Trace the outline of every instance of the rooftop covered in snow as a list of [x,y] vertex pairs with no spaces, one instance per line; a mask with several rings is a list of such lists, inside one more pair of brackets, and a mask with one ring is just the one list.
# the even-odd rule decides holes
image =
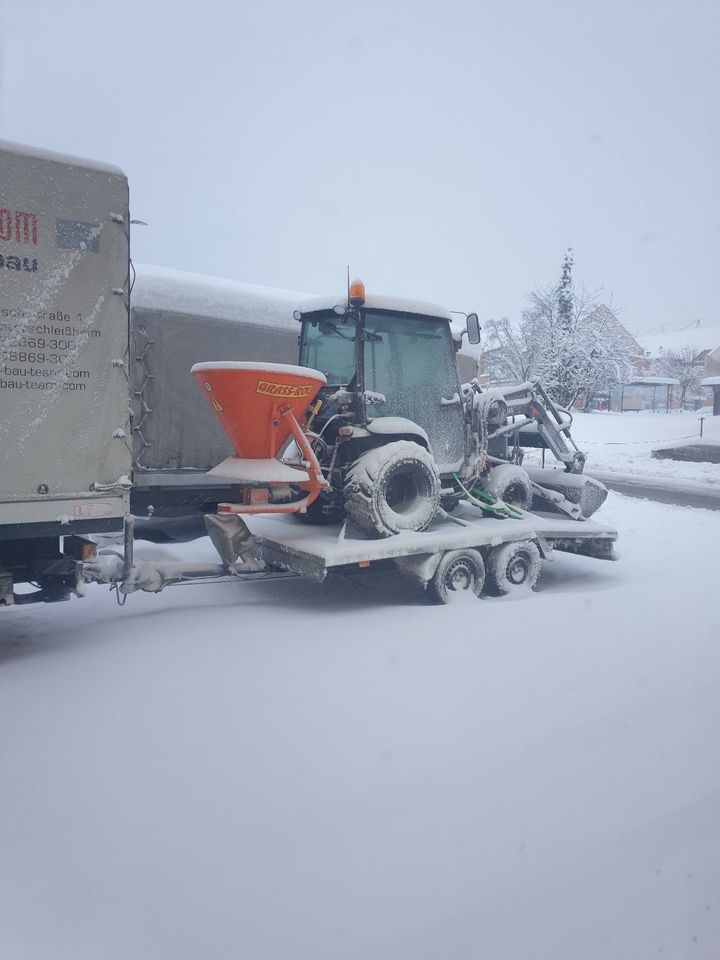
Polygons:
[[[419,314],[448,320],[452,320],[452,315],[446,308],[430,302],[409,298],[378,294],[368,294],[364,306],[364,308],[406,313]],[[347,305],[347,293],[334,296],[322,296],[309,298],[302,303],[300,308],[304,314],[326,310],[332,310],[335,305]]]
[[691,325],[659,332],[655,331],[635,337],[638,343],[651,357],[657,357],[669,351],[681,350],[687,346],[694,348],[699,354],[705,351],[714,351],[720,347],[720,326]]
[[55,162],[71,167],[75,167],[118,176],[125,177],[124,172],[118,167],[114,165],[89,159],[52,151],[11,141],[0,140],[0,150],[32,159]]
[[657,377],[650,376],[646,377],[636,377],[630,382],[630,386],[638,385],[647,386],[670,386],[679,385],[680,381],[678,379],[669,377]]
[[202,317],[215,317],[242,322],[297,328],[297,323],[293,318],[293,311],[310,295],[306,293],[192,273],[168,268],[136,264],[137,277],[132,291],[132,305],[134,309],[167,312]]

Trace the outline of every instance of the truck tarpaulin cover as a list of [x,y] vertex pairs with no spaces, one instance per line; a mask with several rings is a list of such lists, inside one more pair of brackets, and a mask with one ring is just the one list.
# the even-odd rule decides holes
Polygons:
[[[95,484],[111,486],[130,471],[127,363],[128,359],[129,216],[127,179],[117,168],[0,141],[0,523],[37,519],[37,509],[25,518],[22,505],[42,500],[48,520],[57,514],[84,515],[79,503],[98,498],[90,489]],[[104,516],[121,516],[126,495],[119,487],[102,496]]]
[[134,361],[131,372],[135,421],[134,452],[136,465],[150,470],[209,469],[232,454],[232,447],[189,373],[195,363],[210,361],[264,361],[284,363],[297,363],[299,325],[292,313],[308,294],[139,265],[132,298],[131,344]]

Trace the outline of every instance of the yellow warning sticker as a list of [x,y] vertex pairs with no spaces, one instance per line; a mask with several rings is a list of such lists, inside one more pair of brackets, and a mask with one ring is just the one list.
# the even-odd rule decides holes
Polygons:
[[257,393],[267,396],[285,399],[301,399],[310,395],[314,386],[310,384],[281,384],[260,380],[256,388]]
[[224,408],[221,404],[217,399],[213,397],[211,401],[213,409],[217,412],[224,412]]

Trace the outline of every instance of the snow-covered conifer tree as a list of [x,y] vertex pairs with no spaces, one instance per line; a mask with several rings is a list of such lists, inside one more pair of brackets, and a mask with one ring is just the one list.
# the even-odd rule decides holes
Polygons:
[[570,407],[581,393],[588,404],[595,395],[628,380],[631,370],[631,353],[630,338],[611,309],[600,302],[598,295],[583,288],[576,290],[572,275],[574,260],[572,249],[568,249],[563,260],[560,279],[556,286],[533,291],[528,297],[529,303],[517,327],[506,318],[488,324],[485,354],[486,372],[491,380],[515,380],[540,379],[552,398],[562,406]]

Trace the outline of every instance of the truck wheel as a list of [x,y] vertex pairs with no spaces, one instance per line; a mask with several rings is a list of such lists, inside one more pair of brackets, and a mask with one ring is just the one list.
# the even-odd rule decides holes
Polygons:
[[527,591],[534,588],[540,576],[541,564],[540,551],[533,541],[515,541],[496,548],[491,552],[489,564],[489,578],[494,589],[501,595]]
[[493,495],[507,504],[524,510],[528,510],[532,501],[533,493],[530,479],[526,470],[519,466],[507,463],[493,467],[483,482],[483,487],[485,491]]
[[436,513],[440,498],[440,480],[432,455],[417,443],[400,440],[366,451],[352,466],[348,472],[344,487],[345,510],[348,516],[364,531],[384,537],[404,531],[421,531],[429,525]]
[[482,592],[485,581],[485,566],[481,553],[474,549],[447,551],[443,556],[432,579],[428,585],[428,594],[437,603],[445,604],[466,597],[474,596],[479,597]]

